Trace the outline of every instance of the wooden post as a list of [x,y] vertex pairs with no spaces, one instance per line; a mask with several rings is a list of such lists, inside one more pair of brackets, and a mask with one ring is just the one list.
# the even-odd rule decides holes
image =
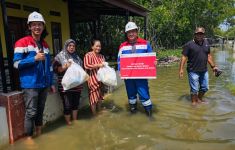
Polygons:
[[147,17],[144,17],[144,38],[146,41],[147,37]]
[[4,59],[3,54],[1,40],[1,35],[0,38],[0,67],[1,77],[3,92],[6,93],[7,93],[7,89],[6,76],[4,63]]
[[13,72],[13,55],[14,53],[13,48],[10,42],[10,39],[9,34],[10,36],[9,30],[7,16],[6,9],[5,0],[1,0],[2,14],[3,20],[3,24],[5,36],[6,50],[7,52],[8,66],[10,78],[10,81],[11,85],[10,83],[11,89],[12,91],[16,89],[16,88],[12,82],[14,81]]

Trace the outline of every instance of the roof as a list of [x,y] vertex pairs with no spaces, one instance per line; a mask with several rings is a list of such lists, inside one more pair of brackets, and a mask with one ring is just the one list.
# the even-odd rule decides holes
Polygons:
[[99,15],[112,15],[125,16],[127,13],[131,16],[140,16],[144,17],[148,15],[149,10],[129,0],[71,0],[70,3],[70,10],[72,15],[76,16],[78,22],[79,21],[83,21],[96,20]]

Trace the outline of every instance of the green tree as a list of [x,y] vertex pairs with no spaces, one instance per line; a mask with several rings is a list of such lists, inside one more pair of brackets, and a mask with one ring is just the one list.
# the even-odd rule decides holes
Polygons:
[[[207,36],[212,38],[217,30],[218,32],[218,26],[225,20],[230,20],[232,24],[233,19],[231,19],[235,14],[234,4],[234,0],[173,0],[175,1],[169,0],[132,0],[135,2],[147,8],[151,11],[149,15],[148,34],[151,37],[148,37],[151,42],[156,43],[157,38],[157,43],[160,47],[169,48],[175,48],[180,46],[188,40],[192,39],[194,29],[199,26],[202,26],[206,28]],[[151,31],[154,30],[155,32]]]

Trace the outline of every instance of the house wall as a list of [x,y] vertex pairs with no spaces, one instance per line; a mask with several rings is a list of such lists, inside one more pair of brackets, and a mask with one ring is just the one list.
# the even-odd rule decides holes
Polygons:
[[[6,0],[6,2],[10,2],[21,5],[21,9],[19,11],[18,9],[6,8],[7,12],[7,16],[18,17],[23,18],[27,18],[30,12],[23,10],[23,5],[27,5],[27,6],[39,8],[40,12],[43,16],[46,22],[46,24],[47,30],[49,34],[46,38],[45,40],[46,40],[50,47],[51,53],[53,53],[52,48],[53,48],[52,43],[51,24],[51,22],[54,22],[61,23],[62,43],[62,47],[64,42],[64,41],[70,37],[69,14],[68,16],[68,5],[66,0],[66,2],[62,0],[49,0],[51,1],[45,0],[40,0],[40,2],[36,0]],[[6,57],[6,46],[5,42],[3,24],[2,11],[0,11],[0,31],[1,39],[3,50],[4,57]],[[51,16],[49,12],[52,11],[60,12],[61,16]]]

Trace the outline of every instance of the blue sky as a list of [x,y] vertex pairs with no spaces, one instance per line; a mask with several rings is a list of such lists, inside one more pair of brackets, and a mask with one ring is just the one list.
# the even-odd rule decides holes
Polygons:
[[227,31],[229,27],[230,26],[225,23],[222,24],[219,25],[219,26],[223,31]]

